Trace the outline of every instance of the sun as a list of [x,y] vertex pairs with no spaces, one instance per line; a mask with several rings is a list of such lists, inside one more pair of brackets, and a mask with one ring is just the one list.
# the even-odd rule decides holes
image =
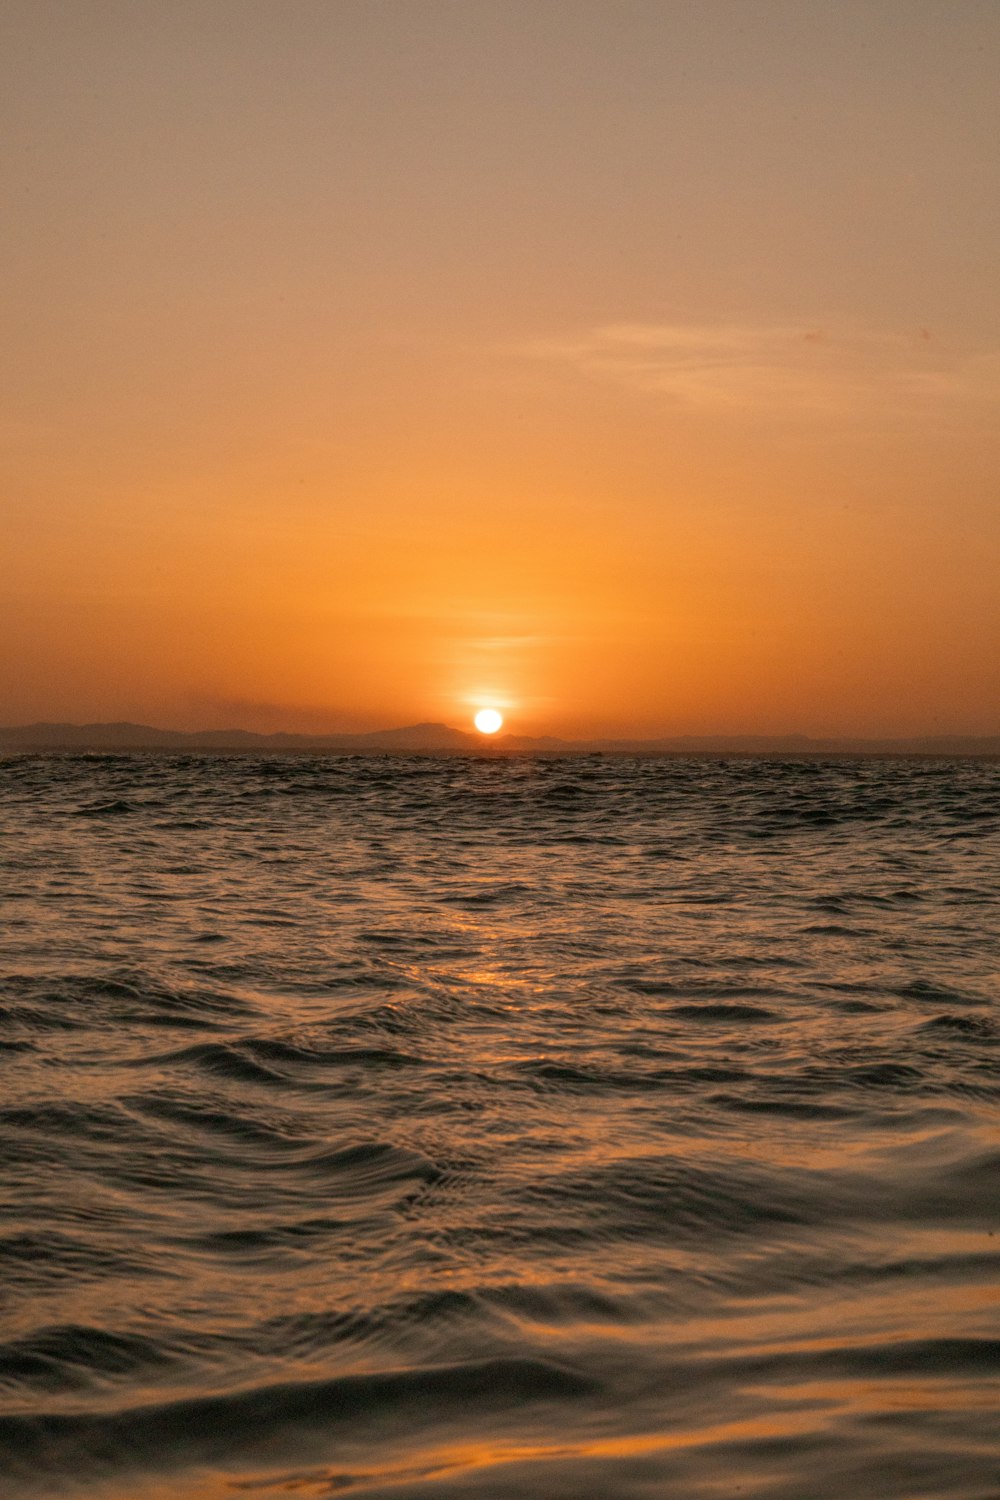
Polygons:
[[483,734],[488,735],[494,734],[502,727],[503,717],[497,710],[490,708],[482,708],[475,714],[474,723],[477,730]]

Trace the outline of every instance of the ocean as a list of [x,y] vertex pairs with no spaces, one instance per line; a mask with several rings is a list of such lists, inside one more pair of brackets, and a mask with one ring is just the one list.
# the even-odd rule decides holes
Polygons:
[[326,1497],[498,1500],[995,1500],[1000,1494],[1000,763],[923,760],[273,758],[88,755],[0,760],[3,909],[0,994],[0,1488],[5,1500],[315,1500]]

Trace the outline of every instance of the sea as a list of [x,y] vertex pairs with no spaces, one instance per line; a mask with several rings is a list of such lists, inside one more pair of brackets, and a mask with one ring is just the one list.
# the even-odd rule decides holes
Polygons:
[[214,757],[138,755],[13,756],[0,761],[0,1492],[6,1500],[431,1500],[998,1500],[1000,1483],[1000,762],[921,759]]

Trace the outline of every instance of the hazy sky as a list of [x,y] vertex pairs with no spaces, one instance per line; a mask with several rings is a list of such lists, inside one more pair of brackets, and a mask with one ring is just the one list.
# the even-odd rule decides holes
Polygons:
[[1000,732],[1000,4],[982,0],[218,0],[5,0],[0,12],[0,138],[7,210],[1,239],[3,408],[0,720],[129,718],[171,725],[311,729],[465,720],[477,704],[494,703],[521,732]]

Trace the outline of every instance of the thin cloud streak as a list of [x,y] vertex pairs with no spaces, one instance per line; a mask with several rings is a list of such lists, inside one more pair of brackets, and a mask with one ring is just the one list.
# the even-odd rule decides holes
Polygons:
[[539,340],[520,349],[521,356],[575,369],[585,377],[658,396],[676,407],[699,411],[757,412],[835,418],[875,413],[902,415],[936,405],[993,404],[1000,400],[1000,350],[970,356],[942,350],[926,328],[909,335],[786,324],[767,325],[626,323],[598,327],[576,338]]

